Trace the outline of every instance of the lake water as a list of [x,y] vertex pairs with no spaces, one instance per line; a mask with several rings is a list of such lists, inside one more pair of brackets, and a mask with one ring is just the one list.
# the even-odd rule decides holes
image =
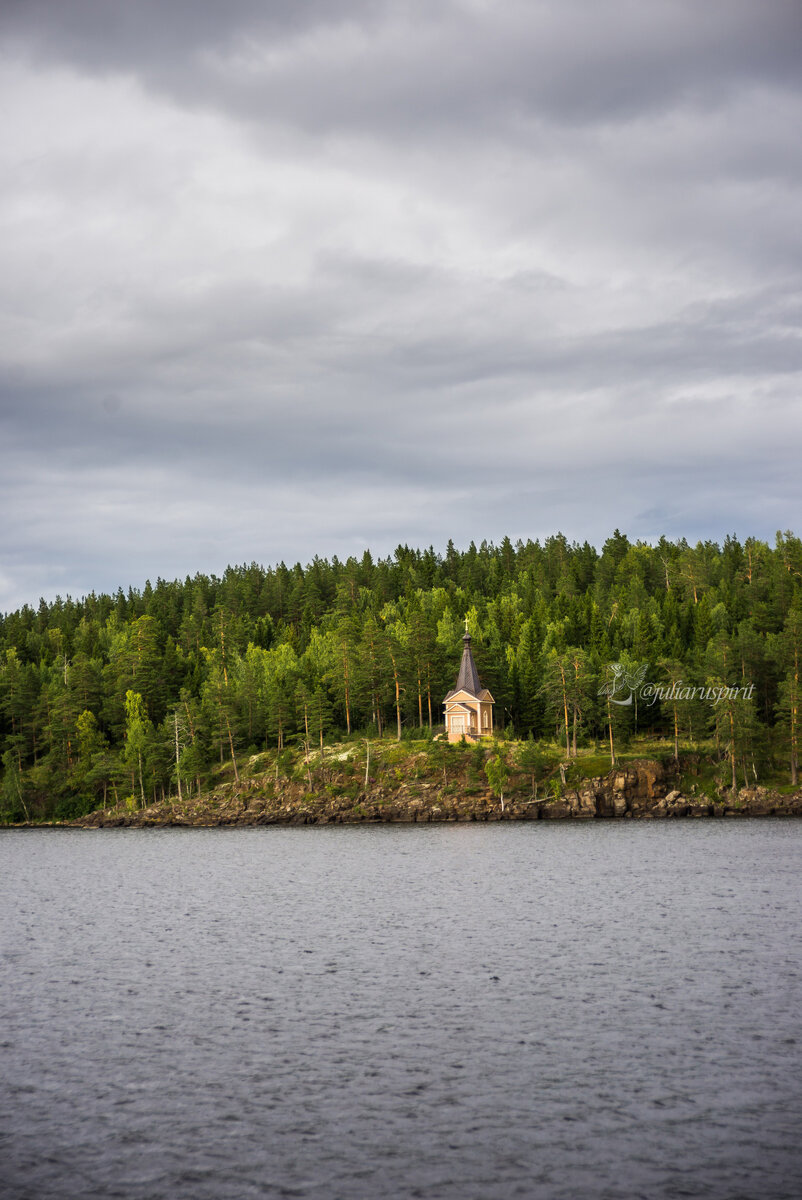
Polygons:
[[0,837],[0,1197],[21,1200],[116,1197],[132,1200],[247,1200],[252,1197],[461,1200],[710,1197],[776,1200],[802,1196],[799,1111],[802,1098],[801,821],[744,821],[213,830],[5,831]]

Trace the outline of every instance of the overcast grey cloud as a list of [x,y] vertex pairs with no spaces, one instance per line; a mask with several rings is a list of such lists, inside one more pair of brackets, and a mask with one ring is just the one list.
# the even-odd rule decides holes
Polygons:
[[392,550],[397,545],[565,534],[600,543],[616,525],[637,537],[720,538],[799,526],[802,151],[802,13],[797,0],[501,2],[232,1],[7,0],[0,15],[3,190],[0,202],[0,611],[67,591],[75,595],[238,563]]

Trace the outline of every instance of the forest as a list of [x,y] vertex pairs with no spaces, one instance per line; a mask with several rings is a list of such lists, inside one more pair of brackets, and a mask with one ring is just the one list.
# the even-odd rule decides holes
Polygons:
[[[771,780],[797,785],[802,613],[802,543],[790,532],[777,534],[774,546],[758,540],[632,542],[617,529],[600,550],[556,535],[544,540],[422,550],[400,545],[389,558],[314,559],[308,566],[230,566],[224,574],[145,583],[143,589],[42,602],[0,617],[0,821],[8,822],[74,818],[123,797],[143,806],[182,787],[201,791],[225,763],[237,777],[248,757],[270,749],[278,766],[283,755],[354,738],[433,738],[442,730],[443,697],[455,682],[466,619],[482,684],[494,693],[496,736],[554,746],[567,761],[590,748],[615,750],[642,739],[662,741],[672,754],[704,743],[731,784]],[[615,677],[639,683],[630,705],[613,703]],[[701,698],[703,689],[716,689],[717,702]]]

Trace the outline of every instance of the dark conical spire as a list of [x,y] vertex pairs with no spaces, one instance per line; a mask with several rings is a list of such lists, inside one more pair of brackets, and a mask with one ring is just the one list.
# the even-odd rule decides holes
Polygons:
[[463,638],[464,647],[458,676],[454,691],[465,690],[477,697],[482,689],[471,649],[471,638],[467,628]]

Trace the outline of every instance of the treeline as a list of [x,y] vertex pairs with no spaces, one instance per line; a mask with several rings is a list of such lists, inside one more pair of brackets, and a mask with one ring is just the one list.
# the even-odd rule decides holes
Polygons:
[[[617,530],[600,551],[557,535],[546,540],[447,548],[445,554],[399,546],[392,558],[316,559],[306,567],[231,566],[221,578],[202,576],[130,590],[25,607],[0,619],[0,815],[4,821],[72,815],[132,794],[142,803],[178,788],[202,788],[222,761],[230,761],[235,775],[247,754],[357,735],[430,736],[442,722],[442,699],[455,680],[466,616],[482,681],[495,694],[495,726],[511,736],[560,741],[567,758],[588,744],[622,745],[634,732],[665,737],[673,747],[710,737],[734,785],[785,767],[796,783],[802,623],[802,543],[790,533],[778,534],[774,548],[760,541],[632,543]],[[689,693],[702,685],[740,691],[716,704]],[[626,697],[627,682],[634,685],[631,705],[613,703]],[[649,701],[638,684],[652,684]]]

